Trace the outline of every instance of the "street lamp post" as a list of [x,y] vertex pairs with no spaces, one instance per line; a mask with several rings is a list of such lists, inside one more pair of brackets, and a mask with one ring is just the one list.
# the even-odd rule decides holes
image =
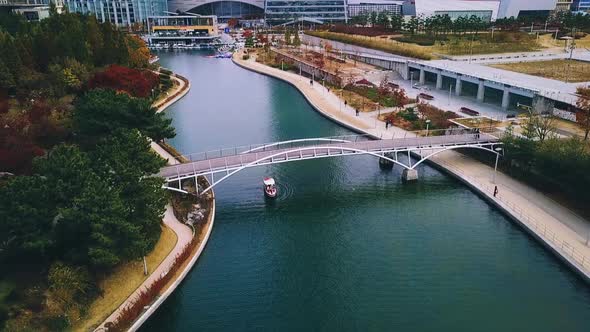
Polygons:
[[496,152],[496,157],[494,170],[493,183],[496,184],[496,181],[497,169],[500,153],[502,150],[503,149],[499,147],[493,150],[497,151]]

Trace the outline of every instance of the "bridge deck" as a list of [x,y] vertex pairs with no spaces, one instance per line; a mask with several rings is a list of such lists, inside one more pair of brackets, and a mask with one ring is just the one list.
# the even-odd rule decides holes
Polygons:
[[422,149],[442,149],[455,146],[479,146],[497,143],[499,139],[491,135],[482,133],[477,138],[475,134],[466,134],[392,139],[311,145],[300,147],[289,147],[283,148],[279,145],[272,146],[267,149],[253,152],[237,153],[227,156],[218,156],[183,164],[165,167],[161,169],[159,175],[165,178],[168,182],[200,175],[231,171],[245,167],[297,160],[311,159],[332,156],[362,154],[380,154],[388,152],[403,152]]

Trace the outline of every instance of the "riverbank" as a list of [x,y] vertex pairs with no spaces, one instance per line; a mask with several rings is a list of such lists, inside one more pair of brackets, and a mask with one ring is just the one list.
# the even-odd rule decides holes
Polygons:
[[[211,210],[201,232],[197,234],[188,226],[178,220],[175,216],[171,205],[167,205],[163,220],[163,223],[173,231],[177,237],[176,245],[159,265],[135,291],[106,319],[94,331],[99,331],[113,325],[125,327],[127,331],[136,331],[161,305],[180,284],[195,264],[207,243],[213,227],[215,215],[215,198],[212,191],[211,200]],[[140,303],[148,290],[160,282],[171,271],[175,271],[173,276],[162,288],[153,303],[142,307],[140,315],[127,324],[117,323]],[[172,78],[178,83],[177,88],[166,98],[155,105],[158,113],[163,111],[187,94],[190,89],[190,83],[186,78],[175,74]],[[181,163],[171,151],[155,142],[151,142],[151,148],[171,165]],[[181,262],[177,261],[184,256],[186,249],[190,249],[190,254]]]
[[[501,173],[497,177],[495,184],[492,180],[493,168],[458,153],[450,151],[432,157],[430,162],[465,183],[487,201],[501,210],[548,249],[586,280],[590,282],[590,263],[586,257],[590,257],[590,249],[586,244],[586,237],[590,232],[590,226],[588,222],[571,211],[546,197],[533,189]],[[341,101],[333,94],[318,84],[311,85],[308,78],[302,77],[294,73],[286,72],[257,63],[253,59],[243,60],[240,54],[236,54],[233,59],[234,63],[243,68],[280,79],[287,82],[298,89],[315,109],[327,117],[360,133],[367,134],[377,139],[382,138],[402,137],[408,133],[398,128],[385,129],[384,123],[377,119],[377,114],[363,114],[359,117],[354,116],[354,110],[342,106]],[[498,185],[499,195],[493,197],[493,188]]]

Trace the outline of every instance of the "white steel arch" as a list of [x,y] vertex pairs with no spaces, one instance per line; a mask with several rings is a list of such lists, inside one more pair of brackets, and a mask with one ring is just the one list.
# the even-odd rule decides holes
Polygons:
[[[301,160],[319,159],[321,158],[356,155],[371,155],[388,161],[407,169],[414,169],[426,160],[437,154],[445,151],[463,148],[470,148],[484,150],[498,155],[499,153],[494,150],[494,146],[503,144],[494,140],[494,142],[486,142],[436,147],[423,147],[409,148],[405,150],[388,149],[381,151],[369,151],[351,147],[335,146],[324,146],[300,147],[284,151],[281,151],[271,155],[267,155],[247,163],[234,168],[225,170],[227,174],[216,181],[213,177],[213,173],[223,172],[222,170],[190,174],[176,177],[172,179],[167,179],[167,183],[178,182],[179,188],[164,186],[165,189],[185,193],[189,193],[180,186],[182,180],[194,178],[196,183],[196,177],[211,174],[213,179],[211,185],[198,194],[204,194],[223,181],[241,171],[248,168]],[[418,155],[422,158],[412,166],[410,156],[410,153],[424,150],[437,150],[424,156]],[[408,154],[408,166],[398,160],[397,155],[401,152]],[[305,151],[314,151],[314,154],[306,158],[300,153]],[[385,156],[386,153],[395,153],[397,158],[393,159]],[[301,157],[288,159],[290,155],[298,152]],[[327,151],[323,154],[315,154],[317,150]],[[284,156],[283,159],[274,160],[274,158]]]

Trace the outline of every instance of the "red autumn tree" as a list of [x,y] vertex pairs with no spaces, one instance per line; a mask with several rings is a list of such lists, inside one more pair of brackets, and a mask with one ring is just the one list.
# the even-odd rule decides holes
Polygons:
[[109,88],[118,91],[123,91],[134,97],[148,98],[159,83],[159,76],[150,71],[133,69],[117,65],[112,65],[104,71],[98,73],[89,81],[88,86],[90,89],[97,88]]
[[232,19],[229,19],[227,23],[228,27],[233,29],[234,28],[239,24],[238,19],[234,18],[230,18]]
[[25,174],[30,172],[32,161],[34,157],[44,155],[43,149],[33,143],[30,137],[23,133],[25,128],[31,126],[26,117],[20,117],[12,121],[0,121],[0,172],[9,172],[17,174]]

